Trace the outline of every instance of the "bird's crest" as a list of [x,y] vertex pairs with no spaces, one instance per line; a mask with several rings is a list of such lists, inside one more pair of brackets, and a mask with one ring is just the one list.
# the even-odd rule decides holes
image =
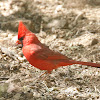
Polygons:
[[27,34],[25,33],[30,32],[23,23],[22,21],[19,22],[18,33],[18,39],[22,38]]

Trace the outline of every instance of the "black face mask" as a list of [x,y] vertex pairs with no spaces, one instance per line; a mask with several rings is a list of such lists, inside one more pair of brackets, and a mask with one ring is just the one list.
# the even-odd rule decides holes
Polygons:
[[21,41],[22,45],[23,48],[23,38],[25,37],[22,37],[17,40]]

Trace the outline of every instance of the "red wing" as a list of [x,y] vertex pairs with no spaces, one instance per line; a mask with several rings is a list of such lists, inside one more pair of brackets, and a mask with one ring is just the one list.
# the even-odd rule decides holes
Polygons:
[[43,45],[42,44],[42,48],[38,50],[35,54],[37,58],[42,59],[43,59],[47,60],[45,59],[50,60],[55,60],[60,59],[58,60],[65,59],[69,59],[67,57],[63,55],[58,52],[55,52],[49,49],[47,46]]

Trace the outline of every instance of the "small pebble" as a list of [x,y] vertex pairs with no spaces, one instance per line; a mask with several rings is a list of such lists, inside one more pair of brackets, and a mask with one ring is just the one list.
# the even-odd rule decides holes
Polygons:
[[28,93],[26,94],[27,98],[31,99],[33,97],[33,93]]
[[98,39],[96,39],[94,38],[91,43],[91,46],[97,44],[98,43]]
[[22,94],[18,93],[17,94],[13,96],[14,100],[19,100],[21,95]]

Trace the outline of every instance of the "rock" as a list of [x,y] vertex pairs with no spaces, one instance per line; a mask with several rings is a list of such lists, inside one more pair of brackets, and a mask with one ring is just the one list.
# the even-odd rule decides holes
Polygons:
[[2,94],[2,93],[7,91],[8,87],[8,83],[4,83],[0,84],[0,98]]
[[29,99],[33,98],[33,93],[26,93],[27,98]]
[[58,14],[56,13],[63,10],[63,6],[62,5],[58,5],[55,10],[55,14]]
[[[86,33],[88,34],[84,34],[74,39],[70,40],[70,42],[68,41],[70,45],[71,43],[74,47],[74,45],[79,45],[88,46],[93,45],[98,43],[98,40],[95,38],[97,38],[97,34],[96,34]],[[68,44],[68,43],[67,42],[67,44]]]
[[68,24],[67,19],[66,17],[68,16],[60,17],[61,16],[53,18],[52,19],[48,17],[44,17],[42,18],[43,22],[43,31],[47,30],[51,32],[54,32],[58,29],[64,29],[68,28]]
[[48,23],[47,26],[49,28],[55,28],[55,29],[59,28],[63,28],[64,27],[66,23],[66,19],[54,19]]
[[91,46],[97,44],[98,43],[98,39],[94,38],[91,43]]
[[14,100],[19,100],[21,95],[20,93],[17,93],[13,96]]
[[42,95],[40,93],[34,92],[33,95],[35,98],[38,98]]
[[56,97],[57,100],[65,100],[66,98],[67,97],[63,94],[58,94]]
[[9,93],[16,92],[20,91],[20,87],[17,85],[13,83],[10,83],[8,87],[7,93],[8,92]]

